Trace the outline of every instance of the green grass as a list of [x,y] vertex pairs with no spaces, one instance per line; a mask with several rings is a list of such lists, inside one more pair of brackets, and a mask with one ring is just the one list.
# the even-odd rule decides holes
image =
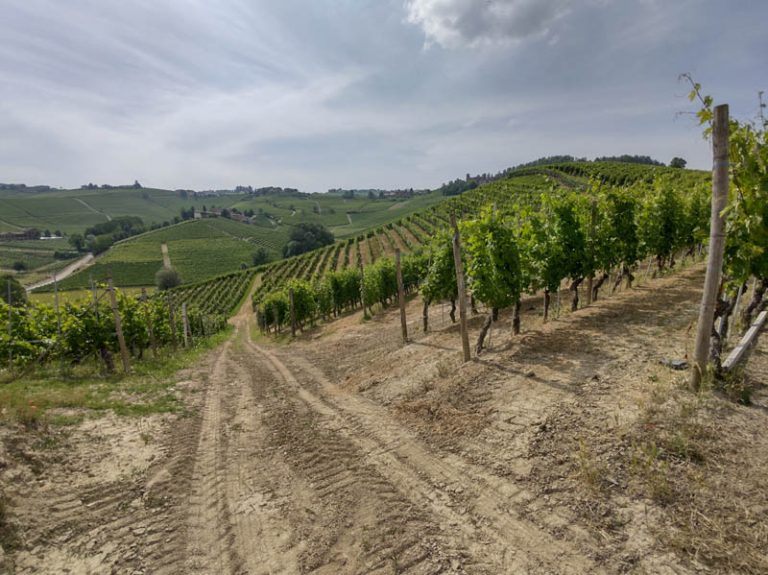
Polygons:
[[176,372],[198,359],[201,355],[222,343],[232,332],[226,331],[205,340],[199,340],[193,348],[175,353],[168,352],[156,359],[151,358],[133,362],[131,375],[104,377],[99,375],[100,366],[94,361],[70,368],[54,364],[39,368],[29,376],[0,385],[0,405],[4,406],[0,414],[0,423],[17,424],[32,428],[48,425],[71,425],[79,423],[84,417],[97,417],[111,411],[119,415],[134,416],[183,411],[183,406],[174,393],[175,377]]

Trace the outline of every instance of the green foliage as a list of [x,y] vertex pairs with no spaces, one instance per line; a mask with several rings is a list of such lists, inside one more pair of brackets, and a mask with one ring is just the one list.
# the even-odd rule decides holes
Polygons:
[[326,227],[318,223],[299,223],[291,232],[288,242],[283,249],[283,256],[288,257],[297,255],[334,243],[334,236]]
[[11,275],[0,276],[0,298],[3,302],[18,306],[25,305],[27,302],[27,298],[26,291],[16,278]]
[[579,198],[572,193],[564,197],[554,199],[552,203],[552,213],[554,221],[555,240],[559,245],[563,255],[562,262],[562,270],[563,276],[576,280],[584,277],[594,270],[587,251],[587,235],[579,218],[578,207]]
[[180,307],[183,303],[196,308],[205,314],[219,315],[227,317],[233,313],[250,288],[256,275],[259,270],[255,268],[250,268],[242,271],[229,273],[206,281],[193,284],[186,284],[172,289],[168,292],[174,305]]
[[513,232],[495,217],[491,209],[487,208],[481,212],[479,219],[462,222],[461,228],[463,244],[467,259],[467,266],[466,270],[470,287],[476,299],[494,310],[508,307],[518,301],[522,289],[520,256]]
[[[69,302],[62,305],[60,310],[61,326],[60,330],[54,307],[43,304],[32,304],[22,307],[10,307],[0,301],[0,368],[8,368],[10,364],[19,367],[34,363],[43,363],[59,359],[72,363],[80,363],[91,357],[104,362],[107,369],[111,368],[111,355],[118,350],[114,315],[106,293],[99,287],[97,301]],[[172,332],[168,307],[164,298],[137,299],[117,291],[118,308],[126,340],[133,357],[140,358],[151,342],[150,331],[158,347],[172,344]],[[214,334],[226,327],[226,316],[204,314],[192,307],[188,312],[192,337],[202,337]],[[175,330],[181,332],[181,319],[177,313]]]
[[452,237],[446,231],[434,238],[429,252],[430,262],[420,289],[423,298],[430,302],[436,302],[444,300],[455,300],[457,296],[457,285],[452,242]]
[[522,221],[518,228],[518,240],[522,256],[521,264],[528,278],[526,290],[533,292],[544,289],[554,293],[558,290],[561,282],[565,275],[565,256],[562,245],[558,240],[557,229],[550,204],[544,196],[542,200],[542,210],[534,210],[530,208],[520,208],[520,212],[523,216]]
[[261,246],[253,253],[252,262],[254,266],[262,265],[268,263],[272,259],[267,249]]
[[175,268],[162,268],[155,273],[155,283],[158,290],[163,291],[179,286],[182,282],[181,276]]
[[732,121],[730,125],[730,158],[732,174],[733,192],[730,196],[726,224],[725,273],[727,280],[736,285],[741,285],[751,276],[762,278],[768,277],[768,135],[766,122],[761,125],[751,125]]
[[660,178],[656,183],[653,190],[645,196],[640,215],[640,224],[641,236],[644,252],[655,256],[660,263],[670,258],[674,251],[679,248],[684,237],[683,228],[685,224],[684,206],[679,193],[670,181],[665,178]]
[[286,284],[285,291],[293,290],[294,311],[296,321],[300,324],[313,320],[317,307],[315,299],[315,290],[313,285],[309,282],[297,279],[292,279]]
[[633,266],[639,258],[640,241],[638,235],[638,216],[637,211],[638,203],[636,190],[624,189],[608,189],[601,199],[599,214],[601,223],[598,234],[597,265],[599,269],[608,270],[617,265]]

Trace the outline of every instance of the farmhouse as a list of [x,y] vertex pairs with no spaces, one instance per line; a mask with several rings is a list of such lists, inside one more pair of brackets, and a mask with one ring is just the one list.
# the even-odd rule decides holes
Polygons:
[[0,233],[0,240],[9,241],[36,240],[39,240],[41,236],[41,232],[35,228],[30,228],[17,232],[4,232]]

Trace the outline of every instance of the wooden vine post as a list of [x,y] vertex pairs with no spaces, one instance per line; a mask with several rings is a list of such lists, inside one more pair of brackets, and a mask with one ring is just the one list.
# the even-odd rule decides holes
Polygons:
[[130,372],[129,355],[124,335],[114,286],[111,274],[107,279],[111,305],[114,318],[116,331],[120,350],[124,373]]
[[13,360],[13,344],[12,317],[12,288],[10,276],[7,281],[7,292],[8,314],[8,330],[9,344],[8,348],[9,364],[9,369],[12,364]]
[[[594,258],[594,245],[596,232],[597,214],[597,201],[594,197],[591,201],[590,216],[590,256]],[[593,298],[594,276],[595,271],[591,271],[589,276],[587,279],[587,284],[586,305],[591,305]]]
[[[157,358],[157,344],[154,332],[154,324],[153,317],[148,314],[147,317],[147,323],[148,331],[153,357]],[[146,288],[142,288],[141,293],[141,300],[145,307],[146,312],[148,299]]]
[[290,319],[291,333],[291,337],[296,337],[296,316],[295,307],[294,292],[293,288],[289,288],[289,299]]
[[408,343],[408,338],[407,323],[405,305],[405,296],[401,264],[401,254],[400,249],[395,249],[395,258],[396,274],[398,293],[398,299],[400,311],[400,315],[402,335],[403,343]]
[[166,297],[168,306],[169,314],[169,322],[171,333],[173,350],[176,351],[177,347],[177,335],[176,330],[175,315],[171,298],[170,293],[166,290]]
[[690,383],[693,390],[698,390],[707,367],[709,358],[710,338],[712,332],[718,291],[721,280],[725,241],[725,230],[723,212],[727,205],[729,181],[729,165],[728,161],[729,147],[729,111],[727,105],[721,105],[714,108],[713,129],[712,133],[713,143],[713,161],[710,239],[706,275],[701,305],[699,313]]
[[187,348],[189,347],[189,324],[187,312],[187,306],[186,302],[184,302],[181,309],[182,313],[183,342],[184,347]]
[[56,274],[54,272],[53,276],[54,292],[54,303],[55,311],[57,318],[57,333],[60,339],[62,335],[62,328],[60,308],[59,304],[58,287]]
[[361,253],[360,254],[359,245],[355,244],[357,245],[357,262],[360,274],[360,298],[363,310],[363,316],[365,320],[370,319],[365,303],[365,273],[364,266]]
[[459,302],[460,330],[462,342],[463,356],[464,362],[470,361],[471,357],[469,338],[467,328],[466,289],[465,291],[464,274],[461,253],[460,235],[456,219],[455,213],[452,212],[450,216],[450,222],[454,232],[452,242],[455,270],[457,282],[457,291]]

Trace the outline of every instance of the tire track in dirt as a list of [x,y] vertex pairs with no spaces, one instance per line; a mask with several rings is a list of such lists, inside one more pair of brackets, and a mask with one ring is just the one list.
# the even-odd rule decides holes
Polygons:
[[224,428],[227,418],[224,403],[224,382],[228,379],[227,370],[231,342],[227,342],[213,369],[211,381],[207,388],[197,452],[193,470],[190,496],[188,502],[188,555],[187,566],[191,573],[234,573],[240,570],[242,560],[234,546],[234,535],[226,491],[226,460],[228,453],[228,438]]
[[264,436],[268,439],[272,460],[281,459],[282,469],[274,479],[284,484],[278,499],[284,501],[284,515],[291,518],[292,539],[298,543],[295,549],[299,569],[285,572],[340,573],[486,573],[468,562],[463,547],[441,533],[433,518],[421,509],[365,459],[358,447],[335,428],[335,424],[296,394],[293,386],[287,385],[275,368],[251,353],[242,356],[239,363],[248,373],[260,375],[252,380],[263,409]]
[[315,367],[295,354],[289,357],[249,343],[252,349],[262,354],[303,402],[330,421],[337,435],[343,435],[365,453],[364,461],[374,467],[402,492],[408,493],[412,501],[421,507],[426,507],[442,526],[449,525],[460,533],[460,539],[474,557],[486,562],[490,572],[531,573],[574,573],[599,572],[599,568],[567,542],[553,538],[516,514],[513,506],[516,498],[530,497],[510,483],[505,483],[462,462],[457,458],[441,459],[432,454],[379,407],[363,398],[347,394],[336,387]]

